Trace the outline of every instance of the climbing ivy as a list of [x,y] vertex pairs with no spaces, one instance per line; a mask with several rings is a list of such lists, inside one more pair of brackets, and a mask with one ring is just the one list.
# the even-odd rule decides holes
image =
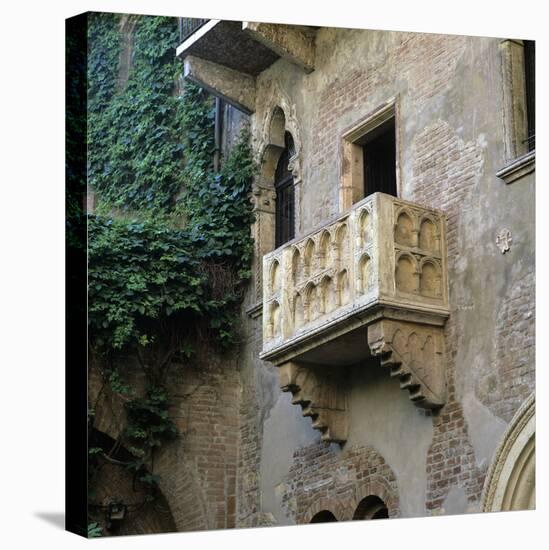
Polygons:
[[[88,311],[90,350],[102,368],[104,379],[110,390],[124,398],[126,424],[121,438],[133,458],[124,463],[142,482],[155,485],[157,478],[150,467],[153,451],[165,441],[176,436],[175,426],[169,415],[169,397],[165,382],[172,364],[184,364],[193,354],[197,342],[226,351],[238,341],[238,309],[249,274],[252,251],[250,186],[254,170],[247,128],[218,173],[213,170],[214,132],[214,104],[212,98],[196,86],[187,83],[181,91],[181,67],[174,54],[178,40],[177,19],[165,17],[137,17],[134,28],[132,65],[127,83],[118,83],[118,61],[120,54],[120,15],[95,14],[90,18],[88,64],[88,181],[98,198],[96,213],[88,218]],[[130,357],[137,359],[147,379],[146,391],[139,393],[123,379],[121,365]]]

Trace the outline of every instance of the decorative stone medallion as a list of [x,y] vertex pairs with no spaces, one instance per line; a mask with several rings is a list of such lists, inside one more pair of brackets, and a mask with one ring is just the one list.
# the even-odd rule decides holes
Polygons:
[[507,229],[502,229],[498,234],[496,238],[496,244],[500,250],[503,255],[508,251],[509,251],[512,243],[512,237],[511,232]]

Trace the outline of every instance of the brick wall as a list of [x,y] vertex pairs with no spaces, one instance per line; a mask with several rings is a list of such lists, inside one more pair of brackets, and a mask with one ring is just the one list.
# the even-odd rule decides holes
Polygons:
[[242,527],[253,527],[260,524],[260,500],[259,475],[261,443],[263,432],[260,417],[259,397],[256,393],[253,384],[247,383],[243,385],[240,409],[240,416],[238,474],[238,525]]
[[191,367],[174,370],[169,386],[170,390],[171,412],[180,434],[177,442],[169,446],[156,462],[170,505],[178,511],[174,513],[179,530],[191,530],[229,528],[235,526],[239,385],[236,361],[234,357],[218,358],[212,353],[209,358],[203,357]]
[[[133,482],[133,474],[126,469],[117,465],[111,464],[103,460],[97,468],[94,483],[95,492],[90,495],[90,502],[103,507],[90,506],[90,514],[92,521],[97,521],[104,529],[103,534],[111,536],[116,535],[157,534],[176,531],[176,525],[170,509],[164,496],[160,494],[154,501],[144,502],[145,492]],[[106,517],[108,504],[113,497],[121,499],[127,507],[125,520],[121,522],[117,528],[108,530]]]
[[392,45],[385,54],[369,64],[346,72],[344,67],[340,67],[335,78],[322,90],[312,130],[313,140],[308,172],[319,175],[314,179],[329,180],[335,193],[330,197],[305,196],[307,207],[313,214],[308,226],[314,226],[333,213],[337,180],[332,175],[333,167],[338,165],[341,144],[342,120],[349,119],[348,114],[353,112],[352,124],[387,100],[399,93],[403,93],[403,82],[406,82],[406,99],[416,115],[430,100],[449,88],[457,63],[465,50],[467,37],[420,34],[386,33],[387,38],[391,34]]
[[[472,142],[464,142],[446,122],[437,120],[417,135],[414,144],[414,160],[412,178],[410,186],[411,200],[443,209],[447,216],[448,271],[450,282],[456,277],[456,263],[460,258],[465,240],[462,210],[470,208],[479,183],[483,164],[483,156],[480,147]],[[456,363],[459,327],[456,316],[456,300],[450,283],[450,298],[451,314],[445,328],[446,358],[446,372],[448,387],[448,400],[446,406],[433,417],[434,436],[427,458],[427,482],[426,511],[433,513],[440,509],[449,490],[454,486],[463,487],[471,505],[479,501],[486,472],[478,470],[462,407],[456,394]]]
[[[335,79],[322,92],[314,133],[319,137],[315,141],[312,162],[322,168],[338,158],[340,144],[338,138],[342,118],[350,111],[357,112],[357,106],[371,104],[371,98],[383,90],[386,99],[400,91],[399,79],[407,80],[406,100],[408,107],[416,110],[414,116],[434,98],[449,89],[458,61],[465,50],[466,38],[431,35],[410,35],[402,34],[395,37],[395,46],[378,62]],[[443,209],[448,217],[448,249],[450,280],[454,269],[452,262],[459,257],[464,240],[460,240],[460,209],[472,203],[472,195],[479,182],[484,162],[483,151],[476,143],[463,141],[446,121],[435,119],[415,137],[412,156],[413,162],[412,174],[405,174],[406,198],[419,203]],[[426,512],[439,510],[449,489],[454,486],[463,487],[471,504],[479,501],[484,475],[477,467],[463,411],[455,392],[455,362],[457,341],[455,321],[451,316],[446,328],[447,353],[448,403],[439,414],[433,417],[434,434],[426,465],[427,479]],[[320,217],[326,216],[326,208],[319,208]],[[411,116],[412,112],[408,111],[402,116]]]
[[503,300],[497,316],[494,358],[486,372],[480,378],[476,388],[476,393],[480,400],[496,415],[509,422],[520,406],[534,390],[535,386],[535,274],[532,266],[527,275],[513,281],[509,293]]
[[[261,318],[248,321],[248,332],[249,338],[241,356],[241,393],[239,407],[240,420],[238,442],[237,523],[238,527],[253,527],[263,524],[261,514],[260,475],[259,477],[262,437],[263,439],[263,421],[264,411],[262,410],[265,405],[258,390],[259,371],[262,367],[257,361],[262,343],[262,335]],[[245,355],[249,356],[247,361]]]
[[382,456],[372,447],[357,447],[338,452],[334,450],[334,446],[322,443],[318,443],[297,449],[294,454],[293,464],[284,482],[285,491],[283,497],[283,505],[289,517],[293,517],[297,524],[309,523],[315,514],[324,510],[332,512],[339,521],[351,520],[361,500],[370,495],[378,496],[386,505],[391,518],[400,516],[397,482],[394,474]]
[[[153,472],[160,475],[160,488],[170,509],[178,531],[229,528],[236,526],[236,483],[237,473],[238,413],[240,385],[235,356],[219,358],[213,352],[198,359],[191,365],[173,365],[168,385],[170,396],[170,413],[177,426],[179,434],[174,441],[165,443],[155,456]],[[123,424],[120,419],[123,409],[121,400],[105,389],[100,393],[102,385],[98,368],[91,368],[89,376],[90,400],[96,406],[96,427],[113,438],[117,437]],[[126,380],[135,388],[143,387],[142,372],[126,364],[122,369]],[[130,531],[139,528],[137,522],[134,527],[128,525],[125,529]]]

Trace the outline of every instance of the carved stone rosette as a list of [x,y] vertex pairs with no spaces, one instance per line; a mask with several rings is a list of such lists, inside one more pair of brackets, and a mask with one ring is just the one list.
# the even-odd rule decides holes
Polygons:
[[399,379],[401,389],[409,391],[410,398],[416,406],[428,409],[435,409],[444,405],[446,398],[446,387],[443,362],[444,354],[444,339],[442,327],[382,319],[368,327],[368,344],[372,355],[380,358],[381,366],[390,368],[390,375]]

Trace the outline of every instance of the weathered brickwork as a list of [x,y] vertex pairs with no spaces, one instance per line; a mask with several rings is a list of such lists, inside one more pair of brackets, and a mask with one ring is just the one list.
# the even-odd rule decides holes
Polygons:
[[486,471],[477,468],[474,450],[470,442],[466,422],[464,418],[462,406],[456,401],[455,390],[450,380],[449,402],[440,413],[433,418],[434,433],[433,441],[428,453],[426,462],[427,480],[426,513],[435,513],[440,512],[443,506],[444,499],[452,487],[460,487],[464,489],[470,504],[478,504],[481,494]]
[[[479,181],[483,164],[481,148],[473,142],[464,143],[447,123],[438,120],[418,134],[414,143],[414,163],[410,190],[412,200],[443,209],[447,216],[448,270],[450,282],[456,275],[456,263],[459,259],[464,240],[463,210],[471,209],[474,198],[474,190]],[[448,387],[448,404],[433,417],[434,435],[427,459],[428,482],[426,500],[426,511],[432,513],[441,509],[445,497],[453,486],[464,487],[469,503],[479,503],[485,473],[477,468],[474,452],[469,439],[467,426],[461,405],[456,394],[456,362],[459,327],[456,322],[457,305],[452,293],[452,286],[450,283],[450,296],[451,314],[445,328],[446,354],[446,372]]]
[[264,433],[263,422],[268,409],[268,405],[262,395],[259,377],[263,365],[257,361],[262,343],[261,318],[253,320],[249,318],[247,326],[249,337],[240,355],[240,382],[241,386],[239,406],[238,465],[237,496],[237,525],[241,527],[254,527],[262,525],[269,525],[270,523],[261,510],[260,470],[261,452]]
[[178,486],[174,504],[186,511],[178,515],[186,524],[184,530],[204,528],[229,528],[235,526],[238,416],[239,391],[238,374],[235,359],[217,360],[212,353],[208,364],[206,358],[201,359],[194,367],[175,371],[171,383],[172,414],[180,433],[180,442],[166,449],[159,473],[165,472],[165,484]]
[[[165,443],[155,457],[153,473],[160,475],[160,488],[170,508],[178,531],[184,531],[236,527],[236,492],[239,394],[240,390],[237,366],[235,357],[221,359],[212,354],[207,358],[201,358],[192,365],[174,365],[168,385],[170,392],[170,412],[178,429],[178,437],[172,442]],[[90,395],[93,403],[98,403],[95,424],[97,428],[116,440],[122,426],[123,412],[122,401],[107,390],[101,391],[102,384],[98,369],[93,367],[90,371]],[[124,374],[134,388],[143,388],[142,373],[137,369],[125,368]]]
[[535,389],[535,274],[531,272],[524,277],[513,282],[510,293],[503,301],[497,317],[494,359],[489,365],[489,370],[480,379],[476,389],[478,397],[498,416],[509,423],[520,406]]
[[[302,234],[335,214],[338,199],[336,191],[338,176],[334,171],[341,157],[341,135],[388,99],[397,96],[397,116],[401,134],[397,135],[400,178],[399,196],[420,204],[442,209],[448,217],[447,230],[451,315],[445,328],[448,401],[439,414],[433,416],[433,440],[424,466],[427,474],[425,513],[445,513],[445,499],[452,488],[461,488],[467,497],[469,510],[478,510],[487,464],[477,461],[463,408],[463,378],[471,374],[468,366],[455,364],[458,355],[468,343],[464,337],[467,318],[462,312],[469,304],[458,303],[457,295],[472,292],[462,277],[464,266],[475,255],[481,255],[483,250],[472,251],[479,223],[493,223],[475,218],[479,210],[479,194],[486,193],[487,177],[493,182],[493,175],[487,168],[487,143],[485,134],[469,127],[477,122],[470,106],[457,118],[453,106],[456,96],[455,86],[459,84],[458,66],[465,54],[474,55],[481,51],[465,37],[387,33],[378,43],[374,38],[367,43],[375,53],[368,52],[368,62],[343,64],[328,74],[327,83],[319,90],[312,117],[301,122],[311,129],[312,140],[304,143],[304,178],[301,210],[306,212],[299,230]],[[498,319],[496,353],[500,365],[490,364],[490,373],[497,369],[498,392],[493,394],[494,404],[487,403],[493,412],[507,420],[533,388],[533,377],[527,372],[532,366],[530,348],[523,359],[516,358],[521,345],[533,346],[533,301],[524,289],[515,291],[523,297],[505,307]],[[261,97],[277,80],[271,75],[261,85]],[[485,69],[489,74],[497,65],[497,59],[489,59]],[[426,120],[411,132],[409,122]],[[510,328],[510,321],[522,320],[515,329]],[[510,341],[501,335],[513,332]],[[480,374],[472,372],[473,383]],[[320,183],[324,192],[315,191]],[[321,50],[320,55],[331,55]]]
[[283,503],[288,515],[294,518],[296,523],[309,523],[315,514],[324,510],[332,512],[339,521],[352,520],[356,510],[362,499],[372,495],[379,497],[387,506],[389,517],[394,518],[400,515],[397,483],[393,472],[382,456],[373,447],[360,447],[347,449],[341,453],[335,452],[329,444],[319,443],[304,447],[295,451],[293,464],[284,482],[285,488]]
[[240,406],[240,419],[238,461],[238,525],[244,527],[253,527],[258,525],[260,521],[260,504],[259,473],[262,432],[262,425],[260,421],[260,412],[259,399],[256,393],[254,384],[248,381],[243,383]]
[[[378,106],[371,104],[371,97],[383,90],[385,95],[379,102],[386,101],[401,92],[402,86],[401,80],[407,80],[408,89],[406,97],[413,109],[419,110],[430,100],[447,89],[455,70],[456,65],[465,49],[466,37],[452,36],[394,33],[395,46],[388,49],[385,57],[371,64],[367,68],[361,67],[345,73],[343,66],[331,83],[322,90],[313,128],[314,139],[311,154],[311,165],[320,171],[320,176],[325,175],[322,167],[337,164],[340,152],[341,121],[349,111],[357,113],[356,121],[366,114],[360,106],[369,105],[371,110]],[[316,225],[332,213],[333,205],[326,201],[316,206],[312,225]]]
[[[172,532],[177,530],[172,513],[163,495],[159,495],[153,502],[145,502],[144,497],[145,493],[135,486],[132,473],[126,469],[119,466],[103,461],[97,466],[94,481],[95,492],[90,498],[90,515],[93,520],[98,522],[109,535],[128,535],[158,533]],[[126,512],[126,519],[114,528],[108,530],[107,519],[107,507],[113,498],[122,500],[127,507]]]

